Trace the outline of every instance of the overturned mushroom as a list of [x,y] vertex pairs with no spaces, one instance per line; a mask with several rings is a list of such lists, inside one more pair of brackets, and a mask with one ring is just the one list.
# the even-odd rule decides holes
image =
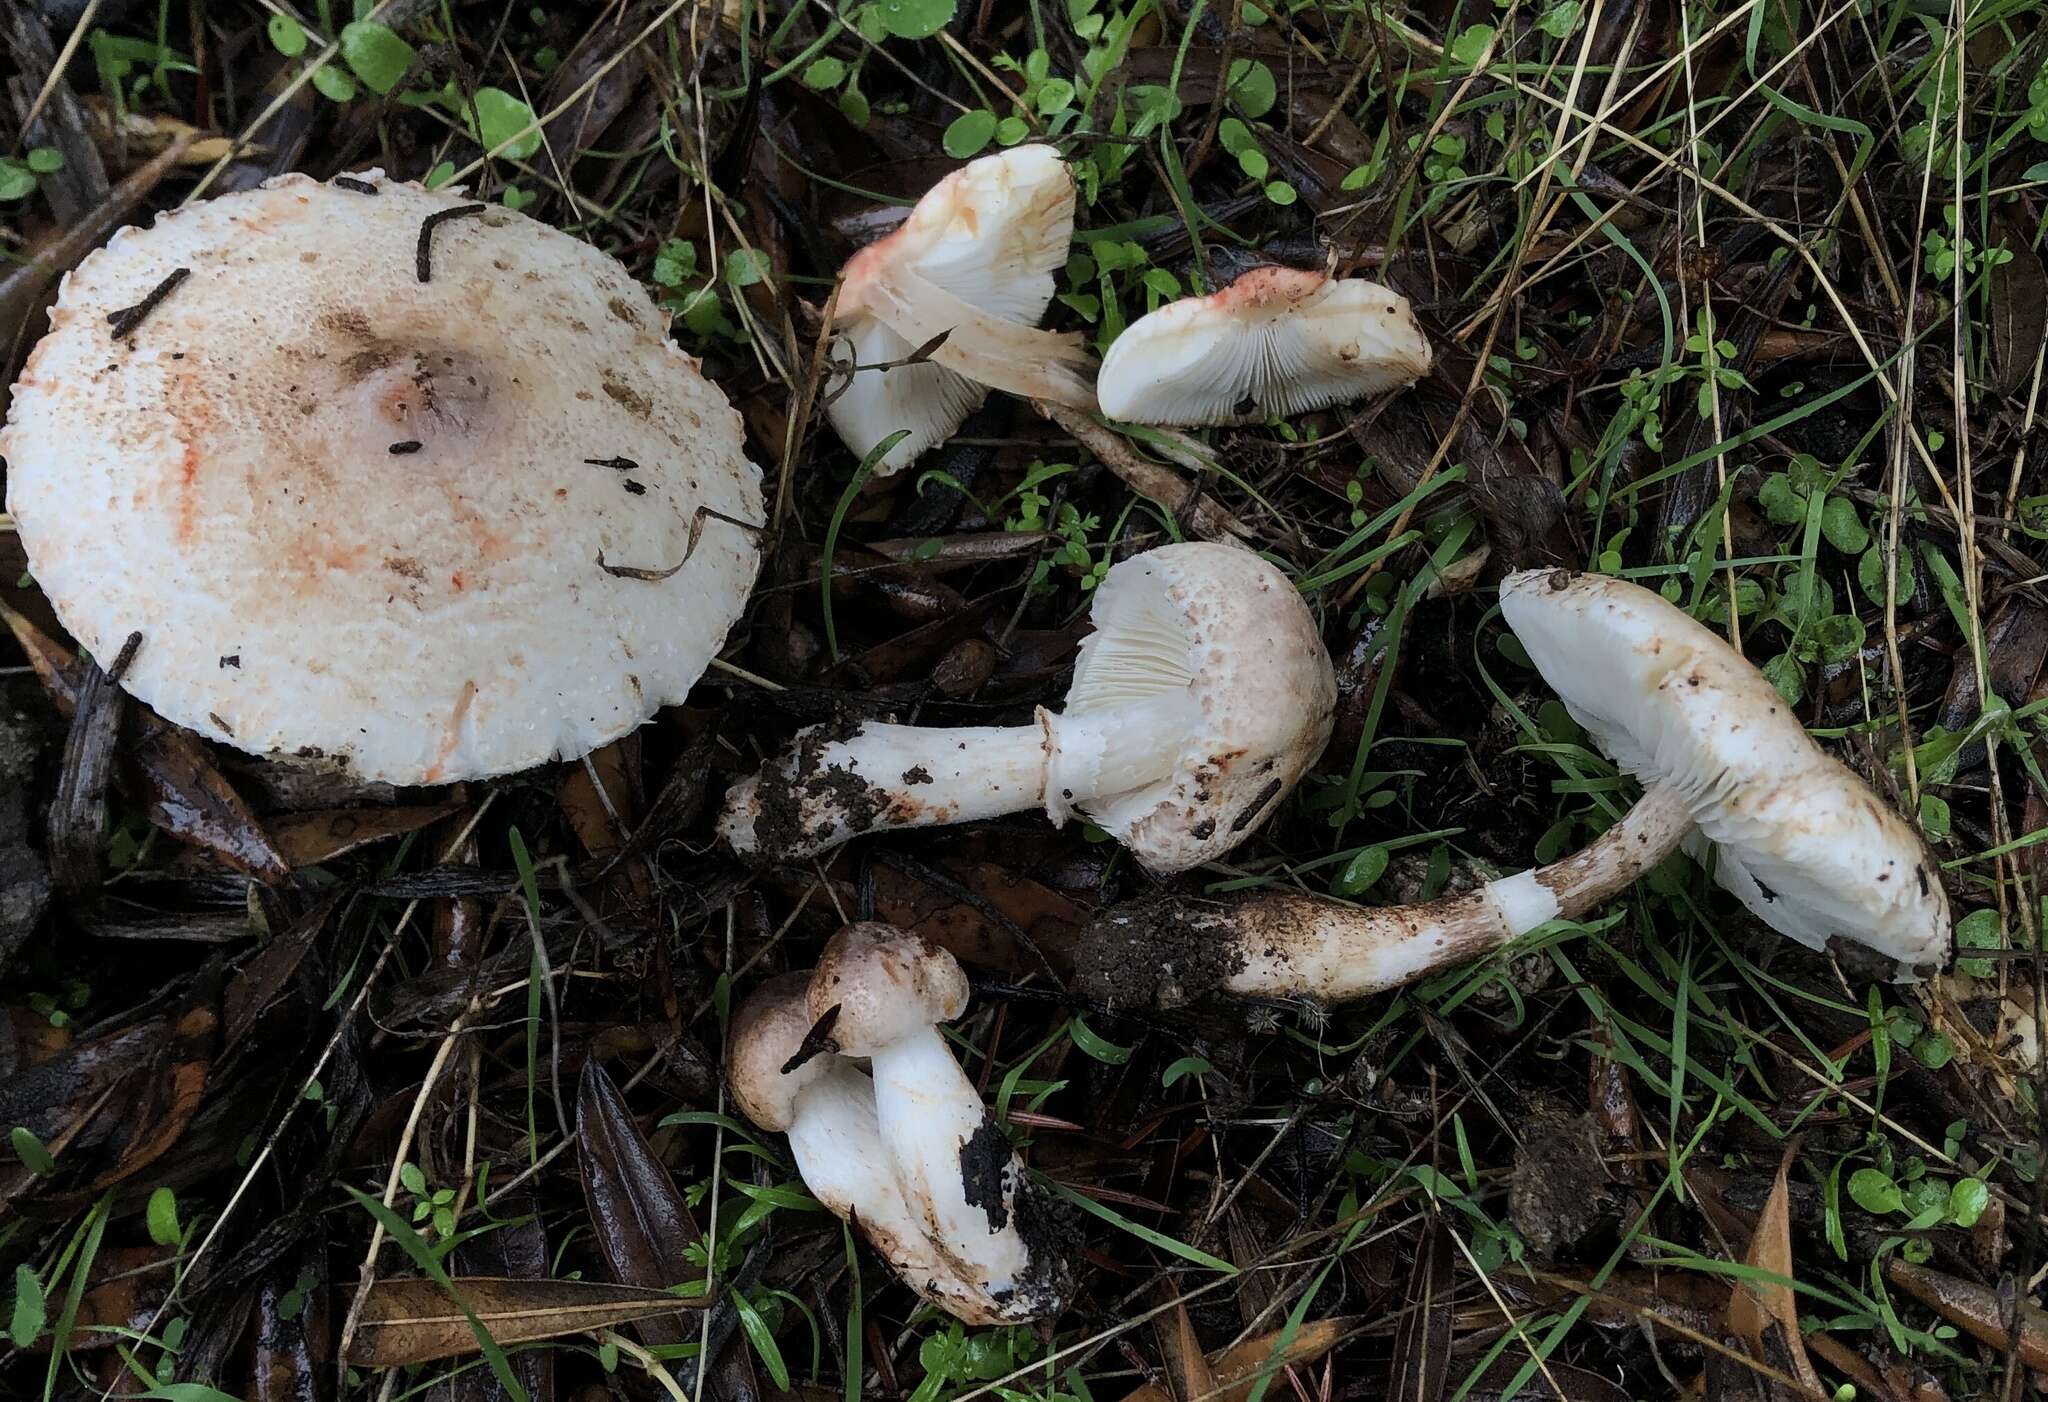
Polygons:
[[933,186],[894,232],[854,254],[845,267],[834,316],[836,361],[855,365],[849,381],[831,384],[827,418],[849,448],[863,456],[900,428],[909,432],[877,462],[877,473],[892,474],[953,433],[991,389],[1091,409],[1095,398],[1082,373],[1088,358],[1080,336],[1035,329],[1054,292],[1053,273],[1067,261],[1074,225],[1074,182],[1064,163],[1050,146],[1025,145],[974,161]]
[[1470,893],[1415,906],[1371,909],[1282,890],[1226,905],[1154,902],[1111,910],[1084,943],[1082,984],[1106,1001],[1171,1005],[1210,991],[1342,1001],[1380,991],[1485,953],[1553,919],[1576,919],[1614,895],[1686,841],[1712,862],[1717,880],[1774,929],[1817,949],[1838,938],[1870,947],[1911,977],[1946,959],[1950,931],[1945,894],[1919,837],[1849,769],[1817,747],[1768,681],[1714,633],[1650,591],[1614,578],[1561,571],[1526,571],[1502,585],[1502,609],[1519,639],[1573,716],[1646,791],[1633,810],[1586,848],[1550,866],[1495,880]]
[[[784,976],[759,989],[735,1017],[728,1075],[741,1110],[763,1128],[786,1131],[807,1186],[831,1211],[856,1223],[910,1286],[931,1302],[971,1324],[1016,1324],[1049,1317],[1061,1310],[1073,1284],[1050,1211],[936,1029],[964,1011],[968,992],[964,974],[950,953],[884,924],[849,925],[831,940],[813,974]],[[852,1065],[851,1056],[869,1059],[873,1077]]]
[[1042,807],[1057,824],[1078,808],[1158,873],[1181,871],[1224,854],[1253,832],[1319,755],[1330,733],[1336,697],[1331,665],[1301,594],[1277,568],[1247,551],[1208,543],[1182,543],[1139,554],[1114,566],[1094,593],[1093,632],[1081,645],[1063,713],[1039,709],[1031,726],[942,729],[876,723],[813,727],[799,734],[792,752],[730,790],[719,830],[737,852],[776,861],[794,860],[828,849],[863,831],[963,822]]
[[685,696],[739,614],[755,569],[760,493],[735,410],[666,336],[662,316],[620,265],[587,244],[514,212],[370,173],[323,184],[295,174],[125,230],[72,273],[17,386],[1,449],[9,462],[8,499],[35,576],[68,629],[104,664],[135,630],[146,639],[120,684],[169,720],[245,750],[327,758],[370,780],[427,784],[508,772],[604,744]]
[[1097,387],[1102,412],[1115,419],[1162,425],[1232,425],[1296,414],[1408,386],[1430,369],[1432,351],[1405,298],[1365,279],[1334,280],[1322,274],[1268,265],[1254,269],[1214,294],[1172,302],[1132,323],[1113,343],[1102,364]]

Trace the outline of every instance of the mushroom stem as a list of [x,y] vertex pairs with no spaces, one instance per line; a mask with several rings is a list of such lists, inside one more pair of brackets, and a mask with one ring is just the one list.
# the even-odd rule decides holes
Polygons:
[[881,1136],[897,1164],[909,1202],[930,1204],[932,1240],[972,1278],[987,1279],[990,1293],[999,1298],[1016,1289],[1031,1271],[1031,1258],[1013,1209],[1022,1169],[1014,1163],[1008,1138],[982,1105],[979,1093],[964,1075],[936,1026],[924,1026],[873,1050],[870,1057]]
[[1553,919],[1576,919],[1625,888],[1675,850],[1694,824],[1682,795],[1674,786],[1653,785],[1625,817],[1588,846],[1556,863],[1494,880],[1471,892],[1416,905],[1370,909],[1291,891],[1274,891],[1219,909],[1197,911],[1140,903],[1111,911],[1096,923],[1085,949],[1080,979],[1085,990],[1110,1002],[1175,1006],[1216,988],[1239,996],[1304,997],[1327,1003],[1347,1001],[1403,985],[1492,951]]
[[827,738],[824,726],[804,730],[790,752],[730,789],[719,829],[736,852],[792,861],[828,850],[863,832],[961,823],[1043,808],[1056,822],[1065,820],[1074,804],[1135,789],[1170,775],[1192,721],[1192,699],[1180,692],[1079,715],[1038,711],[1036,724],[1016,727],[924,727],[867,722],[845,738]]

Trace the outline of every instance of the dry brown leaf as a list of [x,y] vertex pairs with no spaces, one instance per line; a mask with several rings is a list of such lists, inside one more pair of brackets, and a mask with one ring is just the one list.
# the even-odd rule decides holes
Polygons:
[[269,836],[293,868],[318,865],[380,840],[412,833],[459,810],[462,804],[446,804],[318,810],[275,817],[268,821]]
[[[1285,1331],[1275,1331],[1235,1346],[1207,1360],[1218,1385],[1216,1391],[1201,1402],[1245,1402]],[[1312,1361],[1329,1351],[1361,1325],[1359,1317],[1341,1316],[1302,1325],[1281,1355],[1278,1366],[1291,1366]],[[1174,1402],[1168,1391],[1149,1383],[1126,1395],[1124,1402]],[[1277,1396],[1274,1385],[1268,1385],[1268,1396]]]
[[[489,1277],[457,1277],[452,1284],[478,1320],[501,1346],[596,1330],[706,1306],[708,1299],[690,1300],[662,1291],[590,1282]],[[367,1295],[347,1361],[353,1365],[379,1367],[412,1364],[479,1352],[479,1341],[463,1308],[430,1278],[376,1281]]]
[[1195,1332],[1184,1302],[1176,1299],[1170,1311],[1155,1318],[1153,1324],[1160,1345],[1165,1378],[1177,1402],[1190,1402],[1194,1399],[1207,1397],[1219,1390],[1217,1382]]
[[[1808,1357],[1798,1322],[1795,1294],[1789,1284],[1742,1280],[1731,1293],[1728,1310],[1729,1327],[1750,1344],[1760,1362],[1775,1363],[1782,1354],[1794,1376],[1819,1395],[1827,1395]],[[1788,1281],[1796,1276],[1789,1227],[1788,1169],[1797,1147],[1796,1141],[1784,1152],[1771,1193],[1760,1215],[1744,1263]]]

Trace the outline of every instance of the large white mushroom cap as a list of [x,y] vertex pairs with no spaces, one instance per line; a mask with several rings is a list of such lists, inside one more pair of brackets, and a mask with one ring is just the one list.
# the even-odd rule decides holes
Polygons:
[[[857,370],[826,407],[828,420],[849,448],[863,455],[898,429],[909,431],[877,464],[878,475],[892,474],[950,435],[986,397],[989,386],[1092,408],[1093,394],[1075,373],[1085,356],[1078,338],[1034,329],[1054,294],[1054,272],[1066,263],[1074,227],[1074,178],[1054,148],[1033,143],[978,159],[945,177],[921,198],[901,226],[848,260],[835,318],[843,336],[839,350],[867,369]],[[900,364],[941,332],[948,340],[925,361]]]
[[1320,273],[1270,266],[1251,270],[1214,294],[1172,302],[1130,324],[1112,345],[1098,375],[1097,392],[1103,414],[1132,422],[1195,426],[1240,424],[1309,411],[1408,386],[1429,370],[1432,350],[1405,297],[1364,279],[1333,280]]
[[[122,684],[168,719],[247,750],[321,756],[388,783],[442,782],[511,771],[597,747],[686,695],[740,613],[757,563],[750,525],[762,519],[758,471],[744,459],[739,415],[666,335],[662,315],[618,263],[581,241],[499,206],[483,206],[370,173],[325,185],[295,174],[124,231],[71,274],[18,386],[0,448],[9,463],[8,499],[37,580],[80,643],[108,664],[133,630],[144,638]],[[178,277],[133,327],[109,319],[143,304]]]
[[1912,969],[1940,963],[1948,953],[1950,926],[1945,892],[1919,836],[1857,776],[1817,746],[1768,680],[1713,632],[1650,590],[1607,576],[1534,569],[1512,575],[1502,584],[1501,609],[1544,678],[1620,767],[1648,784],[1664,784],[1681,795],[1700,833],[1713,844],[1716,879],[1769,926],[1814,949],[1839,935],[1870,947]]

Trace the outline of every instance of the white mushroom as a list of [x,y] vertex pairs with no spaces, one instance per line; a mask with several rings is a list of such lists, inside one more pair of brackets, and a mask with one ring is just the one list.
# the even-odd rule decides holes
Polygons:
[[1242,424],[1309,411],[1408,386],[1430,369],[1432,350],[1405,297],[1363,279],[1333,280],[1320,273],[1269,266],[1251,270],[1217,293],[1170,303],[1132,323],[1113,343],[1102,364],[1097,385],[1101,411],[1112,418],[1141,423],[1190,426]]
[[965,1009],[969,994],[964,973],[950,952],[885,924],[865,923],[845,927],[826,945],[808,988],[808,1010],[841,1052],[870,1061],[881,1134],[905,1199],[958,1275],[976,1288],[1008,1323],[1050,1317],[1062,1306],[1072,1284],[1066,1261],[1054,1245],[1049,1211],[1012,1149],[1006,1135],[959,1066],[936,1024],[955,1020]]
[[881,1136],[874,1087],[868,1074],[828,1050],[806,1056],[805,1040],[813,1022],[806,997],[811,975],[796,972],[775,978],[755,991],[735,1013],[728,1047],[727,1080],[739,1109],[762,1129],[786,1133],[803,1182],[820,1203],[843,1220],[854,1222],[874,1247],[919,1295],[958,1317],[976,1322],[996,1322],[987,1302],[953,1268],[906,1201]]
[[1063,713],[1039,709],[1032,726],[941,729],[875,723],[813,727],[799,734],[793,751],[730,790],[719,830],[737,852],[777,861],[799,860],[869,830],[956,823],[1042,807],[1057,824],[1078,807],[1157,873],[1177,872],[1221,856],[1253,832],[1320,754],[1331,730],[1336,696],[1332,668],[1308,608],[1284,573],[1248,551],[1209,543],[1182,543],[1146,552],[1114,565],[1094,594],[1091,635],[1082,643]]
[[1502,585],[1502,610],[1530,655],[1577,721],[1647,790],[1633,810],[1586,849],[1548,867],[1512,875],[1464,895],[1416,906],[1370,909],[1290,892],[1274,892],[1222,907],[1159,902],[1112,911],[1099,922],[1084,952],[1083,986],[1109,1001],[1171,1005],[1209,990],[1342,1001],[1396,986],[1489,951],[1553,919],[1576,919],[1618,892],[1688,839],[1711,843],[1716,878],[1771,927],[1817,949],[1838,937],[1877,950],[1911,978],[1946,959],[1950,937],[1946,895],[1917,834],[1850,770],[1818,748],[1767,680],[1714,633],[1651,591],[1607,576],[1526,570]]
[[[895,231],[852,256],[845,268],[835,312],[835,361],[865,367],[829,387],[828,419],[847,446],[863,456],[898,429],[909,431],[877,464],[878,475],[894,473],[954,432],[992,388],[1082,408],[1094,407],[1094,395],[1082,373],[1088,358],[1080,336],[1035,329],[1054,292],[1053,273],[1066,263],[1074,225],[1075,184],[1063,160],[1047,145],[1024,145],[971,162],[932,187]],[[943,335],[945,340],[922,361],[904,364],[917,350]]]
[[[1073,1286],[1052,1213],[936,1029],[965,1010],[966,978],[951,954],[885,924],[850,925],[829,941],[813,974],[783,976],[755,993],[736,1016],[728,1062],[728,1079],[743,1113],[764,1128],[786,1131],[807,1186],[832,1212],[857,1223],[908,1284],[931,1302],[971,1324],[1017,1324],[1050,1317],[1062,1308]],[[851,1056],[870,1059],[873,1077],[852,1066]]]
[[1,447],[9,463],[8,498],[35,576],[68,629],[105,665],[134,630],[144,639],[121,684],[167,719],[246,750],[325,756],[367,779],[414,785],[509,772],[604,744],[686,695],[742,610],[758,556],[748,525],[761,519],[758,471],[744,459],[739,415],[665,334],[662,316],[620,265],[589,245],[516,213],[370,173],[322,184],[295,174],[125,230],[72,273],[18,385]]

